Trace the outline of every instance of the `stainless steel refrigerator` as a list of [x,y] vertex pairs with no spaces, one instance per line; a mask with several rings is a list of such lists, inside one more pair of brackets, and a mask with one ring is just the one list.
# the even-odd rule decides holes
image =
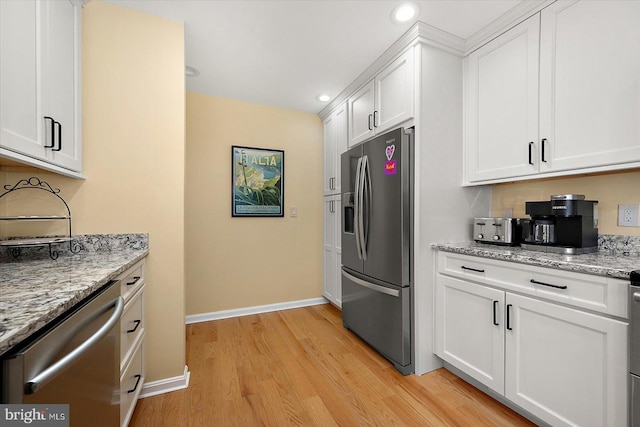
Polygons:
[[342,154],[341,159],[342,187],[345,191],[342,196],[342,311],[343,325],[364,340],[392,363],[404,375],[414,372],[412,356],[412,276],[411,272],[413,205],[412,159],[413,129],[399,128],[376,137]]

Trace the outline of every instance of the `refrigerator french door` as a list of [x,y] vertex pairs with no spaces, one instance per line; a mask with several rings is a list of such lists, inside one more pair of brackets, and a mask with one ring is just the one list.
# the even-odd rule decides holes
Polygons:
[[406,375],[413,372],[412,353],[412,288],[411,265],[412,241],[412,206],[413,202],[411,149],[413,142],[413,129],[399,128],[376,137],[346,152],[341,156],[342,202],[342,309],[343,325],[361,338],[391,362],[397,370]]

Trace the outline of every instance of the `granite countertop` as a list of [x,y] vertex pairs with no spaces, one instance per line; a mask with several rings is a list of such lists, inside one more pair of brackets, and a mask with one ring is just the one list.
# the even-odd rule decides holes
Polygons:
[[461,242],[459,243],[438,243],[430,245],[435,249],[450,252],[539,266],[575,272],[611,277],[625,280],[629,280],[631,271],[640,269],[640,254],[634,250],[629,251],[615,250],[602,246],[599,251],[591,254],[573,255],[565,255],[527,250],[517,247],[511,247],[472,242]]
[[80,301],[129,268],[148,254],[148,236],[143,234],[135,235],[107,235],[73,236],[83,249],[76,255],[62,249],[57,260],[51,259],[44,251],[28,253],[15,259],[5,256],[0,259],[0,355],[30,336]]

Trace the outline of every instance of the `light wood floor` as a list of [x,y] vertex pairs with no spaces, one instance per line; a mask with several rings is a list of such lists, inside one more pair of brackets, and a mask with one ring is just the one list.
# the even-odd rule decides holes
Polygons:
[[403,377],[388,362],[342,326],[340,311],[330,304],[187,325],[187,363],[192,375],[188,389],[143,399],[138,402],[130,427],[189,426],[418,426],[521,426],[533,425],[517,414],[443,369],[420,376],[412,375]]

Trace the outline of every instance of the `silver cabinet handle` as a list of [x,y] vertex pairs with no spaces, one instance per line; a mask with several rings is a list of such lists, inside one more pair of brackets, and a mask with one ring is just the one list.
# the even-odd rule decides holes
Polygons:
[[400,291],[388,288],[365,281],[354,276],[342,270],[342,275],[346,278],[359,285],[378,292],[395,297],[400,297]]
[[112,308],[111,307],[115,306],[114,312],[107,321],[94,334],[81,344],[55,363],[38,374],[26,383],[25,388],[25,394],[33,394],[41,387],[49,382],[62,372],[71,364],[85,353],[105,336],[106,336],[119,320],[124,308],[124,299],[120,296],[111,302],[103,307],[88,320],[91,320]]
[[633,296],[634,301],[640,302],[640,292],[635,292],[634,291]]

